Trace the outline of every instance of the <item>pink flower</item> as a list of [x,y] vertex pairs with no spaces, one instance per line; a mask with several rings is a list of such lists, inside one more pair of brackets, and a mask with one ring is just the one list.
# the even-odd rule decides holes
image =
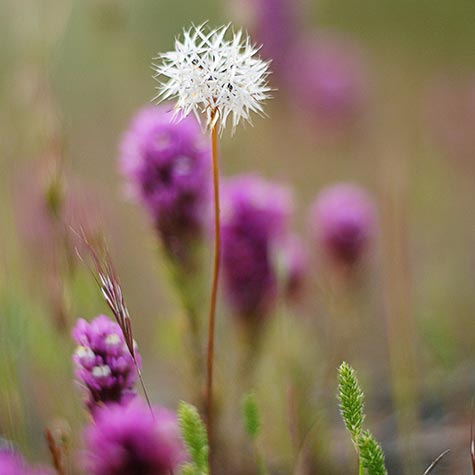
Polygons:
[[357,263],[367,249],[376,232],[376,212],[374,203],[364,189],[352,184],[341,183],[324,189],[320,192],[310,210],[310,225],[312,233],[318,245],[327,256],[338,263],[352,266]]
[[334,35],[321,34],[313,36],[308,36],[294,45],[287,64],[286,75],[287,92],[296,105],[310,117],[327,124],[347,124],[355,120],[360,112],[367,92],[367,77],[365,63],[361,53],[351,40]]
[[96,414],[95,423],[86,428],[85,433],[86,450],[84,454],[84,462],[91,475],[169,475],[174,472],[178,465],[185,461],[185,452],[176,418],[175,413],[164,408],[154,408],[153,417],[148,406],[138,399],[126,406],[112,405],[98,409]]
[[52,475],[52,472],[44,468],[37,468],[29,466],[20,454],[8,448],[0,448],[0,475]]
[[[119,325],[104,315],[100,315],[90,322],[83,319],[79,319],[73,331],[73,337],[78,345],[73,356],[73,360],[75,368],[75,375],[80,384],[85,387],[87,396],[86,403],[91,412],[97,405],[111,403],[127,403],[135,396],[134,386],[137,378],[137,374],[134,362],[126,345],[124,337]],[[140,357],[136,351],[138,364],[140,364]]]
[[267,315],[275,303],[277,287],[277,278],[275,266],[274,251],[288,231],[288,222],[291,210],[291,198],[289,190],[282,186],[267,181],[255,175],[242,175],[229,180],[223,185],[222,228],[222,241],[223,273],[228,299],[236,314],[247,320],[261,319]]
[[160,107],[152,106],[141,109],[133,119],[122,141],[120,151],[120,168],[127,181],[128,190],[147,210],[168,252],[175,258],[186,259],[187,247],[201,237],[204,227],[210,183],[210,149],[195,118],[190,116],[178,121],[172,120],[173,114],[169,106],[165,105]]

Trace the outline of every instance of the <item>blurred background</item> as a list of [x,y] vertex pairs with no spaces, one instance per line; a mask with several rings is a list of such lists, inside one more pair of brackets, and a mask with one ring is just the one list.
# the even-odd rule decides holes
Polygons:
[[[292,304],[278,303],[267,323],[258,356],[254,354],[252,384],[263,415],[262,447],[272,473],[340,473],[357,470],[351,444],[339,419],[336,397],[336,366],[344,358],[357,369],[367,396],[368,423],[385,448],[390,473],[421,474],[430,461],[449,447],[452,451],[437,469],[441,473],[469,471],[470,404],[475,390],[474,276],[475,256],[475,28],[475,3],[471,0],[394,0],[194,0],[1,0],[0,11],[0,436],[17,444],[33,461],[48,460],[42,430],[52,425],[66,426],[73,448],[80,447],[81,426],[86,419],[79,392],[73,383],[71,330],[77,317],[89,319],[107,311],[89,273],[77,261],[68,234],[77,221],[102,230],[108,239],[124,289],[144,363],[144,374],[154,402],[173,407],[182,399],[192,399],[183,312],[154,231],[144,210],[127,198],[118,168],[119,143],[134,114],[156,96],[151,63],[158,52],[170,50],[183,28],[209,19],[211,26],[230,22],[245,28],[262,47],[262,55],[271,59],[273,98],[265,107],[268,118],[255,118],[254,124],[223,135],[221,146],[221,169],[223,177],[252,172],[290,187],[294,196],[292,227],[300,236],[305,254],[305,282]],[[309,208],[321,189],[339,182],[351,182],[365,189],[377,208],[377,228],[359,269],[346,272],[325,261],[309,227]],[[239,375],[242,338],[223,296],[218,312],[217,369],[221,460],[228,473],[251,473],[240,423],[240,399],[246,390]],[[204,294],[201,311],[206,316],[208,297]]]

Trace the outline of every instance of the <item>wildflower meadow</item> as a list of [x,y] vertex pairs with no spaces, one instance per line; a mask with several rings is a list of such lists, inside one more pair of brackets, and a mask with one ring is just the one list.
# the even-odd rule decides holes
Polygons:
[[0,357],[0,475],[420,475],[475,472],[474,398],[475,394],[475,208],[475,60],[475,4],[469,0],[397,0],[393,2],[342,0],[1,0],[0,5]]

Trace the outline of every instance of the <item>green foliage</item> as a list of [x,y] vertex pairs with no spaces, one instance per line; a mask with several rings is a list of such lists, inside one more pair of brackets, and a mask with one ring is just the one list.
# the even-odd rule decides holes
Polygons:
[[250,439],[254,440],[258,437],[260,430],[260,417],[254,393],[248,393],[243,400],[242,408],[244,421],[245,430]]
[[193,405],[181,401],[178,410],[178,419],[185,445],[191,460],[191,461],[183,466],[182,471],[183,475],[206,475],[209,473],[208,458],[208,450],[209,452],[207,432],[197,410]]
[[358,441],[358,445],[360,461],[366,475],[387,475],[387,472],[384,461],[384,455],[379,443],[375,440],[370,431],[366,430],[360,434]]
[[340,409],[343,420],[347,429],[350,433],[354,444],[358,446],[358,439],[362,431],[362,427],[365,416],[363,412],[364,404],[364,394],[360,386],[353,368],[343,361],[338,370],[338,398],[340,405]]

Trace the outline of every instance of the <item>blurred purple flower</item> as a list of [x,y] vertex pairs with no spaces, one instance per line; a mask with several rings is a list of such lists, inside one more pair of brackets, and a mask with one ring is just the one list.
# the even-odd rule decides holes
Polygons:
[[291,234],[283,241],[278,250],[278,264],[286,297],[291,301],[298,299],[303,287],[307,271],[307,267],[306,252],[304,248],[303,243],[297,235]]
[[[118,324],[102,314],[90,322],[80,318],[73,330],[73,337],[78,345],[73,356],[76,378],[87,390],[87,399],[86,404],[91,411],[95,411],[98,405],[110,403],[126,403],[135,397],[134,385],[137,378],[137,374],[133,359],[128,349],[122,332]],[[137,362],[140,366],[140,355],[136,352]]]
[[310,226],[312,232],[323,252],[335,262],[348,266],[354,265],[361,259],[376,231],[376,210],[373,202],[366,191],[355,185],[342,183],[323,189],[318,195],[310,211]]
[[202,234],[210,182],[209,178],[210,150],[194,117],[189,116],[180,121],[172,120],[173,115],[168,105],[158,107],[152,106],[140,110],[134,118],[122,141],[120,152],[120,169],[128,181],[128,188],[132,195],[146,207],[164,243],[166,250],[173,256],[180,259],[186,259],[187,249],[190,243],[195,242]]
[[286,84],[290,98],[298,107],[317,120],[328,123],[347,123],[353,121],[360,111],[366,92],[366,85],[367,77],[364,63],[361,53],[353,42],[343,37],[322,34],[317,36],[309,36],[295,44],[290,54],[286,71]]
[[17,453],[11,450],[7,449],[2,449],[0,452],[0,475],[25,475],[27,472],[27,467],[25,462],[21,456]]
[[290,49],[299,36],[300,24],[299,0],[230,0],[229,4],[233,15],[239,22],[247,25],[257,45],[262,45],[260,52],[263,58],[272,60],[271,68],[276,75],[275,79],[279,80],[286,67]]
[[222,225],[222,242],[223,272],[228,298],[236,313],[246,321],[259,321],[268,314],[275,302],[277,286],[277,278],[273,254],[278,243],[287,233],[288,220],[291,210],[291,193],[284,187],[268,182],[257,176],[251,175],[242,175],[229,180],[223,186]]
[[51,475],[51,472],[46,469],[42,468],[34,468],[29,466],[21,455],[9,448],[0,448],[0,475]]
[[175,471],[179,464],[185,461],[185,452],[176,418],[175,413],[164,408],[155,408],[152,416],[149,406],[137,399],[125,407],[118,405],[110,405],[97,410],[95,422],[88,427],[85,432],[85,440],[86,450],[84,454],[84,463],[91,475],[129,475],[133,474],[160,475],[169,475]]
[[253,0],[255,10],[254,27],[254,36],[257,43],[262,45],[261,53],[264,57],[272,60],[272,68],[278,75],[282,74],[287,65],[288,57],[291,46],[295,43],[299,33],[299,24],[296,0]]

